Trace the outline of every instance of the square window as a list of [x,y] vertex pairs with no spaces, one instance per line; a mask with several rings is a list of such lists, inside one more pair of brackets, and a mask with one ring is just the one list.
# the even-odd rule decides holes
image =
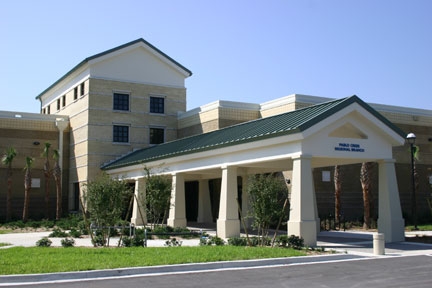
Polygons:
[[114,110],[129,111],[129,94],[119,93],[114,93],[113,96],[113,108]]
[[114,125],[113,128],[113,142],[118,143],[128,143],[129,141],[129,126]]
[[159,144],[164,143],[164,129],[162,128],[150,128],[150,144]]
[[150,113],[156,113],[163,114],[164,112],[164,100],[166,100],[162,97],[150,97]]

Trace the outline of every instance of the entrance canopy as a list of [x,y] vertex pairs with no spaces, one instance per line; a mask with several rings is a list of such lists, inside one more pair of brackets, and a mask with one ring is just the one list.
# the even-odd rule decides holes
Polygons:
[[126,179],[141,180],[146,176],[143,167],[159,169],[161,174],[169,174],[173,176],[172,206],[170,211],[169,224],[186,226],[184,208],[184,180],[200,180],[203,186],[207,186],[202,181],[222,177],[221,197],[217,225],[217,232],[220,237],[238,236],[240,228],[236,204],[237,190],[237,176],[284,171],[293,171],[292,182],[290,219],[288,223],[288,233],[304,237],[306,245],[316,245],[316,234],[319,224],[312,174],[312,168],[374,161],[379,163],[379,218],[378,225],[380,232],[385,233],[386,242],[402,241],[404,222],[402,218],[391,147],[403,145],[405,138],[404,133],[371,107],[356,96],[352,96],[274,116],[243,123],[215,131],[186,138],[135,151],[110,163],[103,165],[102,169],[111,175]]

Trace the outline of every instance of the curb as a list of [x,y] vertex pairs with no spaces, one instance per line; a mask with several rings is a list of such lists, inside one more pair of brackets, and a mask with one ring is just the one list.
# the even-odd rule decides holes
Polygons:
[[34,282],[60,282],[84,280],[96,280],[99,278],[105,278],[133,276],[141,275],[146,276],[154,275],[164,273],[179,273],[196,272],[212,270],[261,267],[264,266],[274,266],[311,263],[342,260],[363,259],[370,258],[364,256],[348,254],[334,254],[330,255],[306,256],[282,258],[251,260],[233,261],[216,262],[173,265],[145,267],[99,270],[76,272],[68,272],[39,274],[17,275],[10,275],[0,276],[0,286],[4,286],[10,284],[26,284]]

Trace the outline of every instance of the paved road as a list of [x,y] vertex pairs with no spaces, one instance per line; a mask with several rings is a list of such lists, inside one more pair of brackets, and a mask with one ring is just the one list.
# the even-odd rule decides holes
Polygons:
[[30,285],[24,285],[18,287],[58,287],[62,288],[77,287],[108,288],[129,287],[150,287],[154,288],[161,287],[233,287],[237,288],[256,287],[364,287],[372,288],[391,287],[432,287],[432,256],[422,255],[395,257],[389,256],[311,264],[299,264],[274,267],[222,270],[217,271],[170,274],[147,276],[136,276],[125,278],[83,281],[68,283],[44,283],[36,286]]

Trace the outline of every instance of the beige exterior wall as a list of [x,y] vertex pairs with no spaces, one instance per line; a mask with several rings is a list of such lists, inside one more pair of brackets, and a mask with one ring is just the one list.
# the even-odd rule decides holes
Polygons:
[[[46,143],[51,143],[50,154],[50,166],[54,167],[54,161],[52,157],[54,149],[59,149],[59,131],[56,125],[56,116],[51,116],[28,113],[0,111],[0,153],[3,154],[9,147],[13,147],[17,151],[17,155],[14,159],[12,165],[13,170],[12,183],[13,191],[12,193],[13,219],[21,219],[24,197],[24,168],[26,161],[26,157],[32,157],[34,160],[32,167],[33,186],[30,197],[29,213],[30,219],[38,219],[44,216],[45,212],[44,207],[45,207],[44,200],[46,186],[43,169],[45,160],[41,155]],[[4,218],[6,214],[7,172],[7,166],[0,164],[0,219]],[[65,140],[63,148],[64,153],[63,170],[63,186],[67,183],[69,160],[68,162],[69,132],[67,129],[64,135]],[[54,180],[52,177],[49,185],[50,193],[50,214],[53,218],[55,214],[56,193]],[[64,195],[64,200],[68,195]],[[39,181],[40,186],[36,185]]]

